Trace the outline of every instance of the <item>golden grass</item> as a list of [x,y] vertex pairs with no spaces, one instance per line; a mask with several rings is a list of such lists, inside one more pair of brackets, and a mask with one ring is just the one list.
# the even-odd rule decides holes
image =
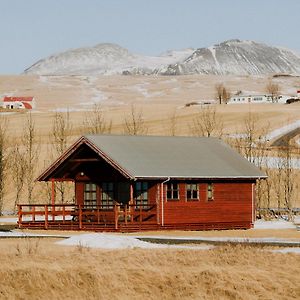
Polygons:
[[54,240],[20,239],[10,239],[0,243],[1,254],[0,259],[1,266],[0,271],[0,299],[7,299],[244,299],[300,299],[300,283],[299,278],[300,256],[295,254],[285,254],[275,253],[247,246],[227,246],[218,247],[212,250],[145,250],[139,249],[108,251],[91,249],[80,247],[64,247],[53,244]]

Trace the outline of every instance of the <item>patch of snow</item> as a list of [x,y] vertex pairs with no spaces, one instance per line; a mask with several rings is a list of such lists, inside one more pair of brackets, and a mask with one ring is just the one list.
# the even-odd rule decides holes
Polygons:
[[[257,165],[259,165],[273,169],[278,169],[278,168],[283,166],[286,165],[285,159],[284,158],[276,157],[262,157],[260,158],[254,158],[254,163]],[[290,161],[289,165],[294,169],[300,169],[300,159],[294,158],[293,157]]]
[[0,112],[0,115],[6,116],[9,115],[16,114],[16,112]]
[[15,230],[7,232],[1,231],[0,232],[0,238],[12,238],[29,237],[63,237],[67,238],[71,236],[69,235],[57,235],[49,234],[31,233],[19,231],[13,231]]
[[213,46],[212,46],[208,48],[210,51],[212,55],[215,62],[217,68],[220,69],[220,65],[216,57],[216,48]]
[[300,254],[300,248],[294,247],[295,248],[291,247],[289,248],[285,248],[281,249],[271,250],[272,252],[279,253],[293,253]]
[[156,244],[148,242],[141,241],[135,237],[129,236],[124,236],[108,234],[100,233],[93,233],[89,234],[84,234],[73,236],[69,238],[62,241],[57,242],[57,244],[64,245],[76,246],[80,246],[92,248],[113,249],[125,249],[140,248],[147,249],[158,248],[156,249],[166,248],[195,249],[208,250],[213,248],[213,246],[204,245],[196,246],[171,245],[160,244]]
[[65,113],[70,112],[76,112],[85,111],[85,109],[72,108],[66,107],[60,107],[62,108],[58,108],[54,109],[48,111],[53,112],[64,112],[62,113],[67,112]]
[[268,140],[272,140],[273,139],[289,132],[300,127],[300,120],[298,120],[294,122],[285,126],[279,128],[273,131],[268,134],[267,134],[265,138]]
[[0,220],[0,224],[5,223],[14,223],[16,224],[18,220],[18,218],[16,217],[1,217]]
[[254,224],[254,229],[295,229],[296,227],[296,225],[291,222],[285,221],[285,220],[267,221],[261,220],[257,220]]

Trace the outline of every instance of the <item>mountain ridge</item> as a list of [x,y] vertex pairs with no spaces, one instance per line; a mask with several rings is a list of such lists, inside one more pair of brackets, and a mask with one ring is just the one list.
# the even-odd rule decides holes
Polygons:
[[68,50],[39,60],[31,66],[23,71],[26,74],[51,75],[111,75],[116,74],[133,75],[137,74],[144,75],[178,75],[201,74],[230,75],[255,75],[277,73],[300,74],[300,55],[294,51],[281,47],[274,47],[258,42],[246,40],[232,39],[214,45],[206,48],[189,48],[181,50],[170,50],[158,56],[148,56],[129,52],[129,50],[113,43],[101,43],[91,47],[85,47]]

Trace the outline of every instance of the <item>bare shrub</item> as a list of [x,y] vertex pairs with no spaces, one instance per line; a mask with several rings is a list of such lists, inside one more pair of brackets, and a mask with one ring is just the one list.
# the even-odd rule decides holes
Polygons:
[[125,116],[124,121],[124,133],[130,135],[143,135],[147,134],[148,130],[148,129],[145,123],[143,115],[142,110],[137,110],[134,105],[131,105],[131,109],[129,115]]
[[224,103],[226,104],[230,98],[231,96],[231,92],[225,87],[223,83],[218,83],[220,84],[216,84],[215,89],[216,93],[216,97],[219,103],[220,104]]
[[6,151],[7,138],[6,133],[7,124],[7,120],[1,117],[0,120],[0,215],[2,215],[2,213],[4,202],[4,190],[5,186],[6,174],[8,158]]
[[217,137],[221,137],[223,133],[223,123],[221,118],[218,114],[215,107],[213,106],[205,106],[200,109],[200,110],[196,115],[193,120],[192,124],[190,126],[190,132],[195,136],[199,136],[210,137],[212,136]]
[[89,112],[85,114],[85,117],[83,123],[83,130],[85,135],[88,131],[88,133],[95,134],[102,134],[106,133],[107,134],[111,133],[112,125],[112,120],[108,121],[106,120],[104,111],[101,105],[99,104],[94,104],[93,107],[92,111]]
[[27,191],[27,195],[29,204],[33,204],[33,192],[35,185],[35,172],[37,168],[37,163],[39,155],[39,142],[38,137],[36,131],[35,124],[33,119],[31,113],[28,113],[24,126],[22,139],[22,143],[24,147],[24,152],[23,154],[25,166],[25,179]]
[[276,102],[278,101],[278,97],[280,92],[280,88],[278,84],[274,83],[273,81],[269,81],[265,88],[267,93],[271,95],[272,101],[272,102]]

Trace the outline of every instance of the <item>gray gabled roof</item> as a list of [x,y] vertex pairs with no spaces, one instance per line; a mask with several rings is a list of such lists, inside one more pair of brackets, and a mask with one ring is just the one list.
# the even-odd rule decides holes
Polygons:
[[194,137],[177,137],[155,136],[125,136],[103,135],[86,135],[84,137],[90,144],[122,170],[132,179],[139,178],[220,178],[228,179],[233,178],[249,178],[253,179],[258,178],[266,178],[266,175],[222,141],[216,138]]

